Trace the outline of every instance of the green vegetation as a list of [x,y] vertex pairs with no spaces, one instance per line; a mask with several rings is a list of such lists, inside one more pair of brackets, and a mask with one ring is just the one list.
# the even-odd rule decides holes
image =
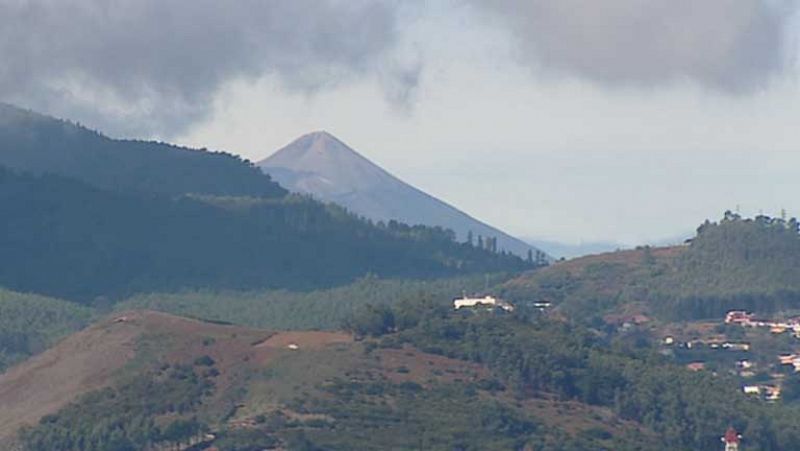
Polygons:
[[800,308],[800,235],[798,231],[798,221],[793,218],[789,220],[759,216],[753,219],[745,219],[728,211],[719,223],[707,222],[701,226],[688,251],[675,260],[674,270],[665,274],[654,290],[654,298],[665,316],[683,319],[717,317],[732,309],[744,309],[766,314],[789,308]]
[[[237,410],[224,412],[212,406],[217,396],[214,381],[231,381],[228,367],[219,366],[220,372],[207,371],[220,365],[207,331],[198,331],[199,336],[180,338],[192,344],[194,366],[149,364],[161,370],[121,379],[114,387],[90,394],[20,435],[27,449],[140,449],[150,443],[189,443],[207,429],[217,437],[212,443],[222,449],[247,450],[287,445],[290,449],[432,449],[637,450],[665,448],[680,450],[715,449],[724,430],[731,424],[745,435],[749,450],[789,450],[800,435],[800,411],[791,404],[757,402],[743,395],[736,380],[722,373],[691,372],[650,350],[603,337],[584,327],[538,317],[524,308],[512,315],[482,310],[454,312],[445,302],[403,300],[379,306],[363,306],[348,324],[363,324],[376,338],[317,349],[286,351],[260,369],[235,377],[238,385],[226,386],[226,393],[236,393]],[[237,353],[225,343],[225,356]],[[174,348],[157,359],[176,353]],[[102,448],[118,443],[121,448]]]
[[[261,430],[253,429],[242,429],[238,430],[229,430],[221,433],[219,439],[214,441],[214,445],[221,450],[228,451],[261,451],[276,448],[281,442],[274,436]],[[295,446],[288,449],[300,449]]]
[[367,450],[459,449],[463,450],[520,449],[539,435],[543,435],[541,426],[521,412],[497,401],[480,399],[478,392],[463,384],[455,384],[426,390],[416,383],[395,384],[380,382],[347,382],[338,380],[325,387],[333,399],[317,399],[303,406],[314,412],[323,412],[332,418],[335,428],[323,423],[305,433],[307,438],[321,449],[340,450],[356,449]]
[[691,372],[651,353],[602,340],[588,330],[556,322],[537,320],[532,322],[506,315],[482,314],[452,314],[443,309],[425,310],[416,325],[398,333],[385,335],[384,346],[397,346],[406,342],[429,352],[485,364],[520,397],[525,398],[553,394],[561,398],[609,408],[622,418],[636,422],[658,433],[662,441],[672,449],[713,449],[719,444],[719,434],[731,424],[748,436],[748,449],[769,450],[790,449],[800,435],[800,411],[788,406],[755,402],[746,398],[735,381],[725,376]]
[[635,305],[666,320],[685,320],[722,317],[730,309],[744,309],[765,314],[800,307],[800,237],[796,219],[785,220],[760,216],[749,220],[729,212],[717,223],[707,222],[700,227],[696,236],[688,246],[662,249],[645,248],[608,254],[602,257],[589,257],[551,267],[509,282],[501,288],[501,293],[519,301],[550,301],[572,318],[599,325],[604,314]]
[[486,276],[482,275],[426,280],[379,279],[373,276],[363,278],[351,284],[336,288],[306,292],[294,292],[282,290],[238,292],[234,291],[195,291],[172,293],[138,295],[117,305],[118,310],[137,309],[150,309],[184,316],[276,330],[308,330],[313,329],[330,330],[339,329],[344,321],[365,305],[392,305],[408,299],[430,298],[446,303],[463,292],[473,293],[482,290],[487,284],[493,286],[511,277],[501,274]]
[[36,427],[23,429],[19,436],[25,451],[50,451],[54,450],[71,451],[132,451],[146,449],[154,444],[180,444],[198,440],[207,427],[189,415],[213,389],[213,382],[209,378],[200,376],[189,366],[173,366],[136,377],[117,387],[100,390],[87,395],[53,415],[45,416]]
[[[608,450],[651,449],[659,443],[652,432],[622,422],[611,413],[583,407],[576,411],[557,400],[547,401],[553,411],[532,405],[526,391],[517,391],[499,372],[489,375],[482,366],[423,353],[413,348],[395,349],[399,343],[441,321],[461,321],[461,314],[451,318],[449,307],[405,301],[392,310],[402,332],[384,334],[384,342],[372,340],[315,347],[308,341],[297,350],[252,347],[258,332],[234,331],[230,328],[157,319],[169,327],[139,342],[136,357],[108,387],[88,394],[18,435],[24,450],[139,450],[152,446],[185,446],[200,442],[227,450],[259,450],[265,448],[347,450],[356,449],[453,450],[512,449],[562,450],[604,449]],[[212,329],[217,331],[216,340],[210,340]],[[187,326],[200,328],[187,333]],[[203,436],[209,431],[215,439]],[[194,362],[188,366],[178,361]]]
[[114,140],[75,124],[0,104],[0,165],[26,172],[56,174],[84,181],[96,187],[118,191],[159,193],[169,195],[181,195],[187,193],[268,197],[283,197],[287,192],[250,163],[232,154],[188,149],[161,143],[138,141]]
[[[106,388],[89,393],[19,434],[24,450],[130,450],[212,444],[224,450],[296,449],[571,450],[717,449],[721,433],[731,424],[744,434],[748,450],[791,450],[800,439],[800,378],[775,363],[775,353],[796,353],[795,339],[737,328],[662,323],[720,317],[729,309],[743,309],[765,314],[800,308],[800,225],[796,219],[744,218],[729,212],[718,223],[706,222],[687,246],[660,249],[644,248],[562,263],[509,281],[504,274],[536,266],[533,254],[526,261],[497,251],[496,240],[479,238],[480,246],[455,241],[453,232],[439,228],[367,221],[337,207],[287,193],[247,162],[226,154],[188,150],[162,144],[111,140],[79,126],[0,106],[0,250],[0,284],[14,290],[42,293],[75,302],[0,290],[0,372],[92,321],[94,309],[152,309],[206,320],[277,330],[350,330],[359,341],[335,334],[303,334],[268,342],[263,331],[221,327],[210,334],[209,323],[164,319],[164,330],[140,337],[136,354]],[[658,325],[687,341],[698,335],[748,340],[753,351],[723,351],[707,345],[663,347],[661,355],[652,345]],[[460,293],[481,291],[487,283],[518,306],[514,313],[481,309],[454,312],[449,301]],[[783,385],[784,401],[769,404],[742,394],[740,377]],[[620,332],[620,325],[639,313],[657,317],[656,325]],[[735,367],[745,358],[759,371],[739,376]],[[702,360],[711,371],[690,372],[681,365]],[[530,307],[533,302],[552,302],[553,312],[544,314]],[[123,321],[107,330],[131,327]]]
[[0,372],[17,362],[48,348],[62,337],[87,325],[93,316],[91,309],[68,302],[35,295],[17,293],[0,288]]
[[291,196],[285,199],[217,199],[213,202],[188,196],[177,199],[102,191],[79,182],[58,177],[21,175],[0,168],[0,244],[6,264],[0,265],[0,283],[13,290],[35,292],[81,302],[112,302],[136,293],[204,288],[241,290],[271,288],[311,289],[346,284],[371,272],[382,277],[439,277],[461,274],[523,269],[530,266],[520,258],[491,252],[454,241],[451,230],[391,223],[374,225],[331,205],[324,205],[307,198]]
[[308,398],[297,403],[300,409],[323,415],[328,421],[306,421],[303,437],[314,449],[343,450],[357,449],[362,450],[457,450],[472,451],[495,449],[519,450],[523,449],[573,451],[592,449],[602,450],[651,449],[658,446],[658,441],[644,434],[632,435],[615,429],[615,435],[602,427],[589,428],[576,434],[569,433],[560,427],[546,424],[521,402],[500,393],[493,393],[480,389],[479,384],[457,381],[446,383],[430,383],[424,386],[415,382],[392,383],[384,380],[372,381],[335,379],[324,386],[326,396]]

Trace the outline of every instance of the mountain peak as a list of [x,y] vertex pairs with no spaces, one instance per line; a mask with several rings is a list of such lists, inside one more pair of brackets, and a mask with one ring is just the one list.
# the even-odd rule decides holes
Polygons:
[[349,177],[355,176],[364,177],[368,175],[373,176],[382,170],[350,147],[327,131],[316,131],[301,136],[258,164],[263,168],[277,168],[320,173],[347,173]]
[[459,240],[466,240],[469,235],[498,238],[498,249],[504,249],[522,256],[534,248],[525,243],[473,218],[451,206],[403,182],[372,162],[326,131],[316,131],[302,136],[259,163],[259,167],[282,185],[292,191],[309,194],[320,200],[339,204],[358,214],[377,221],[396,220],[411,224],[421,224],[445,227],[455,231]]
[[276,153],[276,155],[285,150],[290,150],[294,153],[301,151],[326,152],[347,152],[357,155],[359,154],[342,141],[330,133],[324,130],[319,130],[303,135]]
[[326,130],[317,130],[319,131],[314,131],[304,135],[300,139],[307,137],[311,138],[315,140],[320,140],[339,141],[338,139]]

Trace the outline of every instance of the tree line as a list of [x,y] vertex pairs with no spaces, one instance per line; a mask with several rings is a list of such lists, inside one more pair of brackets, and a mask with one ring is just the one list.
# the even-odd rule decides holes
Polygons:
[[574,400],[611,409],[621,418],[636,422],[655,432],[668,448],[681,450],[716,449],[720,436],[731,424],[744,433],[748,449],[755,450],[791,450],[800,436],[800,412],[791,405],[754,403],[742,393],[736,380],[727,376],[691,372],[644,348],[639,349],[621,342],[610,342],[581,326],[547,320],[521,312],[512,315],[487,312],[453,312],[445,306],[428,303],[410,303],[394,307],[368,308],[350,322],[362,331],[381,338],[385,345],[395,347],[406,342],[428,352],[480,363],[489,367],[494,375],[523,398],[555,395],[564,400]]
[[332,205],[324,205],[307,197],[261,198],[180,196],[176,199],[155,194],[125,193],[102,190],[71,179],[52,175],[32,176],[0,168],[0,249],[0,285],[18,291],[35,292],[85,303],[109,303],[136,293],[202,288],[243,290],[271,288],[310,289],[345,284],[370,273],[383,277],[431,278],[463,274],[521,270],[531,266],[522,259],[511,255],[497,254],[453,241],[451,232],[440,228],[391,223],[384,225],[373,224]]

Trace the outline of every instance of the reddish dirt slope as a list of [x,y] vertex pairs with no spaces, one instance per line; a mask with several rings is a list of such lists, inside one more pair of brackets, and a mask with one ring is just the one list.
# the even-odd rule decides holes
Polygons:
[[[270,337],[268,332],[232,326],[217,325],[156,312],[144,311],[122,313],[102,321],[65,339],[51,349],[12,368],[0,377],[0,439],[14,433],[20,426],[37,422],[42,416],[53,413],[83,394],[110,385],[118,371],[135,357],[139,340],[145,336],[163,337],[165,350],[184,348],[187,352],[185,358],[193,358],[194,351],[186,347],[186,343],[198,343],[198,347],[202,347],[203,337],[240,337],[249,344],[240,348],[250,348],[249,343]],[[223,354],[227,347],[226,340],[222,339],[205,351],[215,354]]]
[[[296,345],[301,349],[315,349],[331,344],[353,341],[349,334],[322,332],[274,332],[236,326],[215,324],[151,311],[134,311],[117,314],[63,340],[51,349],[16,366],[0,376],[0,449],[3,440],[11,436],[23,425],[36,423],[42,416],[54,413],[83,394],[111,385],[127,364],[131,363],[133,368],[140,364],[145,368],[158,362],[179,363],[192,363],[198,356],[209,355],[221,373],[216,381],[220,397],[228,387],[236,386],[252,367],[266,364],[288,350],[288,345]],[[136,363],[130,361],[139,355]]]
[[128,324],[107,321],[66,338],[55,347],[12,368],[0,377],[0,437],[7,436],[23,424],[36,422],[41,416],[55,411],[81,394],[108,384],[114,372],[124,365],[134,354],[135,339],[140,335],[141,330]]

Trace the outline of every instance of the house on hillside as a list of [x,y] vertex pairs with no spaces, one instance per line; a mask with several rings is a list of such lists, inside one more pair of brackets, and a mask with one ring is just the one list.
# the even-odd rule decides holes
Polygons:
[[615,326],[619,328],[623,331],[627,331],[635,327],[642,326],[650,322],[650,318],[643,314],[608,314],[603,317],[604,323]]
[[725,324],[736,324],[745,325],[751,321],[753,314],[749,313],[745,311],[738,310],[735,310],[727,312],[725,320]]
[[733,427],[729,427],[724,435],[721,439],[725,446],[724,451],[739,451],[739,447],[741,436]]
[[744,394],[753,395],[760,395],[761,391],[761,387],[758,385],[744,385],[742,389]]
[[792,365],[794,361],[798,356],[795,354],[780,354],[779,356],[778,354],[778,359],[781,365]]
[[750,350],[750,343],[744,342],[726,342],[722,344],[722,348],[732,351],[741,351],[745,352]]
[[781,389],[779,386],[765,385],[763,387],[765,395],[765,400],[769,402],[775,402],[781,400]]
[[687,363],[686,367],[688,370],[696,372],[701,371],[705,369],[705,363],[703,362],[693,362],[688,364]]
[[500,308],[509,312],[514,311],[514,306],[507,302],[496,297],[488,295],[484,297],[469,297],[465,296],[454,300],[453,303],[454,309],[458,310],[464,308],[471,308],[482,307],[491,309],[494,308]]
[[792,365],[795,372],[800,372],[800,357],[796,354],[779,354],[778,358],[780,365],[787,365],[785,366]]

